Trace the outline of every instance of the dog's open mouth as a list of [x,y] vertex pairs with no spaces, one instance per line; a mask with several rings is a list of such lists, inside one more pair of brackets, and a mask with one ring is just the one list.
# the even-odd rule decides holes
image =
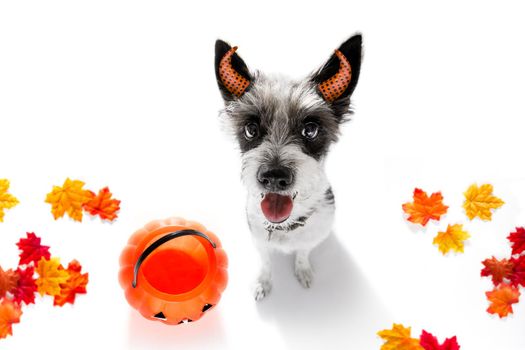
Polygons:
[[267,220],[273,223],[279,223],[283,222],[288,219],[292,211],[293,207],[293,201],[291,196],[286,195],[282,195],[275,193],[267,193],[263,198],[261,202],[261,208],[263,213]]

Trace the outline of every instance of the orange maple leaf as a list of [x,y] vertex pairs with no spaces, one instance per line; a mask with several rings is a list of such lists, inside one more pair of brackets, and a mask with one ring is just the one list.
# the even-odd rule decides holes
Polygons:
[[82,221],[82,215],[83,217],[82,209],[83,205],[92,199],[90,191],[83,189],[84,182],[77,180],[71,180],[67,177],[62,187],[58,186],[54,186],[52,191],[47,194],[45,202],[52,205],[52,210],[55,220],[61,217],[66,213],[75,221]]
[[17,304],[5,298],[0,304],[0,339],[5,338],[9,335],[12,335],[12,324],[20,322],[20,318],[22,314],[22,312],[19,304]]
[[402,208],[405,213],[409,215],[407,220],[414,223],[418,223],[424,226],[427,224],[430,219],[439,221],[441,216],[447,212],[448,206],[445,206],[442,201],[444,196],[439,192],[433,193],[429,198],[426,192],[418,188],[415,188],[413,196],[413,202],[408,202],[402,205]]
[[506,317],[509,313],[513,313],[512,305],[519,302],[520,293],[517,287],[516,287],[503,283],[493,289],[494,290],[486,293],[487,298],[491,303],[486,311],[492,314],[498,314],[500,318]]
[[38,263],[36,271],[39,276],[36,282],[37,287],[40,294],[41,295],[47,294],[51,296],[54,296],[60,293],[60,284],[66,283],[69,277],[68,271],[64,270],[60,262],[59,258],[52,258],[48,260],[43,257]]
[[4,297],[6,293],[12,291],[15,287],[16,289],[17,285],[19,277],[17,273],[11,269],[4,271],[0,265],[0,298]]
[[69,263],[67,270],[69,274],[69,277],[65,284],[60,284],[60,293],[54,296],[54,306],[62,306],[66,303],[74,303],[76,294],[82,294],[86,293],[86,288],[88,281],[88,273],[81,274],[81,270],[82,268],[78,261],[74,260]]
[[394,324],[391,330],[384,330],[377,333],[385,342],[381,347],[381,350],[424,350],[420,343],[419,339],[411,338],[411,327],[406,328],[400,324]]
[[91,192],[92,199],[84,204],[83,208],[92,215],[99,215],[103,219],[110,221],[112,221],[117,217],[117,213],[120,209],[120,200],[112,199],[112,194],[107,186],[99,191],[98,195],[95,195],[95,193]]

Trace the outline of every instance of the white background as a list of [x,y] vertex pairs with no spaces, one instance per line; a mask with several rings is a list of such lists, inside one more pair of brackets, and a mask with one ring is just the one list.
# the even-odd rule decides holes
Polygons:
[[[515,226],[525,225],[524,92],[525,58],[523,9],[510,3],[454,2],[431,5],[420,2],[334,2],[325,0],[311,3],[276,1],[253,2],[97,1],[13,1],[0,3],[0,178],[11,179],[11,191],[21,203],[7,213],[0,227],[0,264],[5,268],[17,266],[17,241],[28,231],[35,231],[64,263],[77,258],[89,273],[88,295],[79,296],[75,305],[55,309],[49,296],[24,309],[22,322],[14,326],[14,336],[0,342],[0,349],[218,349],[317,348],[371,350],[381,347],[376,332],[398,322],[413,327],[414,337],[424,328],[441,338],[456,335],[464,350],[523,350],[525,346],[525,294],[512,317],[502,320],[486,313],[485,291],[491,288],[490,280],[480,278],[481,261],[491,256],[506,257],[511,250],[505,238]],[[361,77],[353,99],[356,111],[353,121],[344,126],[342,138],[330,154],[326,164],[338,205],[335,235],[314,253],[315,282],[311,290],[303,290],[294,279],[290,257],[276,257],[274,290],[268,299],[256,305],[249,290],[259,264],[244,217],[244,193],[239,180],[239,157],[233,141],[221,129],[217,111],[223,106],[216,86],[213,67],[214,41],[220,37],[240,47],[239,52],[250,67],[300,78],[321,65],[341,42],[358,30],[364,34],[365,53]],[[220,236],[230,259],[230,282],[219,306],[197,323],[176,327],[147,321],[129,307],[117,282],[118,257],[130,234],[149,220],[178,215],[200,221]],[[61,185],[66,177],[83,180],[92,191],[107,185],[123,203],[118,221],[109,224],[87,218],[81,224],[67,219],[54,221],[44,198],[54,185]],[[404,221],[400,205],[409,200],[416,185],[429,192],[441,190],[451,210],[441,221],[422,231]],[[490,222],[468,221],[461,208],[463,191],[473,182],[494,184],[496,194],[506,202]],[[463,223],[472,235],[463,254],[442,257],[431,240],[448,223]]]

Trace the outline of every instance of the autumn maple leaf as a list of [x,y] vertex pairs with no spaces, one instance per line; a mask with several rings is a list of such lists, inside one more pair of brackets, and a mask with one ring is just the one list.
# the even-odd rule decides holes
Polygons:
[[28,266],[22,270],[19,266],[16,271],[19,278],[18,279],[16,288],[12,290],[13,298],[14,301],[20,304],[23,302],[27,305],[35,302],[35,294],[37,290],[36,280],[34,278],[34,266]]
[[458,252],[464,252],[464,241],[468,239],[470,236],[467,231],[463,231],[463,225],[459,224],[450,225],[449,223],[446,232],[438,232],[438,235],[433,239],[433,244],[438,245],[439,250],[445,255],[447,253],[451,250]]
[[117,216],[116,212],[120,211],[120,200],[112,199],[112,194],[107,186],[99,191],[98,195],[90,191],[92,197],[91,200],[84,204],[83,208],[92,215],[99,215],[103,219],[110,221],[113,221]]
[[512,285],[517,287],[519,285],[525,287],[525,255],[522,255],[516,258],[511,258],[511,260],[510,260],[513,265],[513,270],[510,276],[510,280]]
[[426,350],[460,350],[460,346],[457,342],[456,336],[447,339],[440,345],[436,337],[429,333],[423,330],[420,338],[420,343],[422,347]]
[[66,303],[74,303],[76,294],[82,294],[86,293],[86,288],[88,281],[88,273],[81,274],[81,270],[82,268],[78,261],[74,260],[69,263],[67,270],[69,274],[69,277],[65,284],[60,284],[60,293],[54,296],[54,306],[62,306]]
[[476,184],[472,184],[464,193],[465,199],[463,206],[465,210],[467,217],[471,220],[477,217],[486,221],[490,221],[492,217],[491,209],[496,209],[502,206],[504,203],[500,198],[496,197],[492,194],[493,190],[493,186],[489,184],[485,184],[478,187]]
[[4,215],[4,209],[8,209],[12,208],[18,204],[19,202],[16,197],[8,193],[7,193],[10,185],[9,181],[6,179],[0,179],[0,222],[3,222]]
[[83,216],[82,209],[83,205],[91,199],[90,191],[83,189],[84,182],[77,180],[71,180],[67,177],[62,187],[54,186],[52,192],[47,194],[45,202],[52,205],[52,210],[55,220],[61,217],[66,213],[75,221],[81,221]]
[[41,238],[36,236],[34,233],[27,232],[27,238],[21,238],[16,245],[18,246],[21,251],[20,255],[20,265],[26,264],[30,264],[32,262],[36,263],[43,257],[49,259],[50,257],[49,246],[45,246],[41,245]]
[[406,328],[400,324],[394,324],[392,330],[384,330],[377,333],[385,342],[382,346],[380,350],[424,350],[421,346],[418,339],[411,338],[411,327]]
[[5,338],[9,335],[12,335],[12,324],[19,323],[22,313],[21,309],[19,305],[13,302],[8,299],[3,299],[0,304],[0,339]]
[[413,194],[413,202],[408,202],[402,205],[402,208],[405,213],[409,215],[407,220],[414,223],[418,223],[424,226],[427,224],[430,219],[435,220],[440,220],[441,215],[443,215],[447,212],[448,206],[443,205],[443,197],[440,192],[433,193],[429,198],[426,192],[416,187]]
[[524,252],[525,252],[525,228],[523,227],[517,227],[515,232],[510,233],[509,237],[508,235],[508,240],[511,242],[512,246],[512,253],[513,255],[520,254]]
[[7,292],[11,292],[12,289],[16,288],[19,276],[18,276],[16,272],[11,269],[4,271],[0,265],[0,298],[4,297]]
[[495,286],[503,282],[504,279],[509,280],[513,272],[514,266],[513,261],[506,259],[499,260],[494,257],[490,259],[485,259],[482,263],[485,267],[481,271],[481,276],[486,277],[492,276],[492,281]]
[[60,262],[59,258],[52,258],[48,260],[42,257],[38,263],[36,271],[39,276],[36,282],[37,287],[38,291],[41,295],[47,294],[51,296],[54,296],[60,293],[60,284],[66,283],[69,277],[69,273],[65,270],[63,268]]
[[498,314],[500,318],[508,316],[509,313],[513,313],[512,305],[519,302],[520,293],[517,287],[502,283],[499,286],[494,288],[494,290],[486,293],[487,298],[491,303],[486,311],[492,314]]

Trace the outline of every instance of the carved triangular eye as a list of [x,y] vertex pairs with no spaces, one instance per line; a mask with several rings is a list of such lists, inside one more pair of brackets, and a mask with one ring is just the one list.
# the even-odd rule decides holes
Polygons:
[[164,312],[160,312],[156,314],[153,317],[160,320],[165,320],[167,319],[163,313]]
[[209,304],[205,304],[202,309],[202,312],[205,312],[213,307],[213,305]]

